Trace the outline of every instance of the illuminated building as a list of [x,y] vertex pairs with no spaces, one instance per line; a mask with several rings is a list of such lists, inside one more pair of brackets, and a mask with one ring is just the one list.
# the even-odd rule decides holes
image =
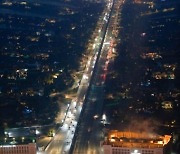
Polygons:
[[155,135],[144,133],[126,132],[121,132],[114,130],[109,132],[108,136],[104,142],[103,145],[104,154],[163,154],[163,149],[164,145],[168,143],[170,140],[171,136],[167,135],[163,136]]
[[30,143],[28,144],[12,145],[0,145],[0,154],[36,154],[36,144],[34,143]]

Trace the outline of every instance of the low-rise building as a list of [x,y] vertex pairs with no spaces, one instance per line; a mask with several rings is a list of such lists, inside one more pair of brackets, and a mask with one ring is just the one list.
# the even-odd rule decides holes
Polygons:
[[167,135],[163,136],[156,135],[144,133],[128,132],[121,132],[114,130],[115,131],[110,131],[106,140],[104,141],[103,146],[104,154],[163,154],[163,149],[165,144],[167,144],[170,140],[171,136]]
[[0,154],[36,154],[36,144],[34,143],[30,143],[28,144],[12,145],[0,145]]
[[36,154],[36,148],[37,150],[36,146],[35,139],[32,138],[34,137],[15,137],[17,138],[13,137],[6,137],[4,138],[0,138],[0,154]]

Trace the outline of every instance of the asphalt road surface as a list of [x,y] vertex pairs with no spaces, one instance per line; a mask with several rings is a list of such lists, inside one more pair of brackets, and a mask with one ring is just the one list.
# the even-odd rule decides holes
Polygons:
[[[93,122],[92,118],[94,113],[90,111],[94,111],[94,107],[90,105],[88,108],[89,104],[85,102],[87,94],[92,95],[92,98],[97,96],[94,96],[97,92],[103,90],[102,86],[97,85],[98,89],[97,87],[96,89],[96,84],[94,90],[90,90],[90,92],[88,92],[90,86],[95,83],[90,79],[95,78],[99,81],[101,80],[102,82],[102,76],[98,77],[100,69],[103,63],[103,58],[98,58],[102,56],[106,56],[106,52],[101,52],[106,50],[102,49],[102,48],[104,41],[105,36],[110,15],[112,3],[112,1],[109,1],[106,9],[106,13],[104,16],[101,32],[99,33],[95,42],[96,45],[94,51],[94,55],[88,59],[87,65],[79,86],[77,94],[77,97],[70,103],[68,113],[67,111],[66,117],[63,123],[63,126],[59,128],[59,129],[48,146],[46,148],[44,152],[40,152],[38,153],[57,154],[70,153],[70,148],[77,144],[76,139],[74,144],[74,136],[78,136],[78,139],[81,133],[77,131],[77,130],[83,126],[83,122],[79,125],[79,121],[84,121],[83,119],[86,118],[86,121]],[[85,138],[82,139],[83,144],[89,144],[89,140],[86,140],[87,135],[91,133],[91,127],[88,127],[88,128],[84,130],[82,134]],[[85,108],[84,113],[92,113],[92,115],[88,116],[82,116],[81,111],[85,106]],[[82,149],[86,148],[86,146],[81,146],[81,150]],[[99,108],[100,110],[102,106],[101,104]],[[100,100],[101,96],[97,98]],[[98,109],[98,105],[97,108],[97,112],[99,112]],[[98,103],[94,103],[95,106]],[[84,153],[82,154],[86,154],[86,152]],[[96,126],[99,127],[99,125]],[[92,140],[94,140],[93,137]]]
[[104,68],[108,67],[105,65],[108,65],[109,61],[107,58],[108,53],[111,47],[112,36],[112,32],[108,29],[110,18],[111,20],[111,13],[113,9],[113,5],[112,4],[112,8],[109,9],[109,18],[107,22],[107,26],[105,30],[105,35],[103,39],[103,43],[100,56],[97,62],[97,66],[95,70],[94,71],[94,77],[92,80],[92,82],[89,93],[88,92],[87,100],[84,105],[84,110],[80,118],[80,122],[74,147],[73,154],[98,154],[103,153],[103,150],[100,145],[102,143],[100,142],[104,140],[104,134],[103,130],[104,124],[102,120],[102,115],[103,115],[102,111],[103,107],[104,91],[104,84],[106,77],[107,70]]

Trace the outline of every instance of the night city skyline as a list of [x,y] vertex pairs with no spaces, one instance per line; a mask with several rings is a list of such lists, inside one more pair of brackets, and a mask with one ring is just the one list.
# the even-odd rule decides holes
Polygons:
[[127,154],[180,154],[180,64],[179,44],[180,40],[180,28],[179,0],[52,0],[0,0],[0,154]]

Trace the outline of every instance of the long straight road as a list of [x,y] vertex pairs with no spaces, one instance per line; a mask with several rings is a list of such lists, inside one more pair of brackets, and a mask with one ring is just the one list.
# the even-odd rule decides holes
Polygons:
[[[102,48],[100,54],[100,56],[97,62],[97,66],[95,70],[94,71],[94,79],[93,77],[90,87],[91,85],[89,92],[87,96],[87,101],[85,102],[84,111],[82,112],[80,124],[78,130],[78,134],[76,138],[74,149],[72,153],[75,154],[101,154],[103,153],[103,149],[101,147],[101,143],[104,139],[104,134],[103,130],[106,117],[103,113],[104,88],[105,84],[104,83],[106,78],[108,63],[109,65],[110,59],[107,57],[112,54],[111,53],[113,49],[113,43],[112,43],[114,38],[113,31],[115,29],[114,25],[112,25],[115,21],[115,15],[117,18],[117,11],[119,11],[121,4],[125,2],[122,0],[114,0],[112,6],[110,10],[109,17],[106,28],[105,33],[106,34],[103,41]],[[114,6],[115,4],[116,2],[116,6]]]
[[70,153],[70,148],[71,150],[74,145],[74,136],[76,136],[77,128],[79,120],[81,120],[81,111],[84,107],[84,103],[86,99],[87,94],[89,90],[89,86],[91,85],[93,76],[97,76],[96,75],[93,71],[97,69],[97,65],[98,61],[106,32],[109,18],[112,6],[112,0],[107,1],[107,5],[103,20],[102,21],[102,28],[97,37],[95,41],[95,44],[94,55],[88,59],[86,67],[78,89],[77,96],[76,98],[72,100],[69,106],[67,114],[64,116],[66,117],[63,123],[63,126],[59,128],[59,129],[56,134],[53,138],[49,145],[48,145],[43,153],[50,154],[57,154]]
[[[91,88],[89,92],[87,100],[85,104],[85,108],[83,113],[82,116],[77,137],[73,154],[92,154],[101,153],[102,151],[100,147],[100,142],[103,138],[102,139],[103,136],[102,131],[103,125],[99,124],[101,123],[102,108],[103,106],[104,92],[104,83],[105,79],[104,68],[106,61],[108,46],[110,45],[104,45],[102,49],[100,57],[98,61],[97,67],[95,73],[94,79],[93,79]],[[108,39],[105,39],[104,42],[109,41]]]

